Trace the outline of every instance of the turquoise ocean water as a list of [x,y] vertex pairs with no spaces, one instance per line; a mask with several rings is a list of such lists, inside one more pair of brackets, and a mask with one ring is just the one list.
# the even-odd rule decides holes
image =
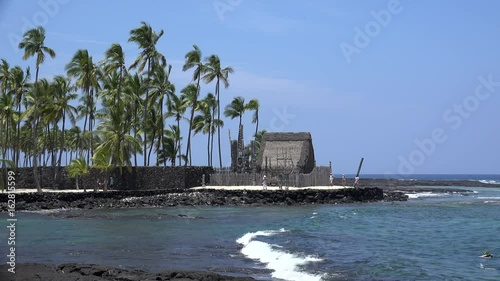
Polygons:
[[[445,194],[424,192],[412,194],[408,202],[331,205],[317,205],[286,207],[212,207],[136,209],[126,210],[62,210],[38,212],[19,212],[16,233],[18,262],[34,262],[60,264],[69,262],[103,264],[122,268],[155,271],[175,269],[208,270],[231,275],[247,275],[263,280],[500,280],[500,188],[478,188],[467,194]],[[7,229],[2,226],[1,235],[2,262],[7,262]],[[478,257],[486,250],[495,255],[491,260]],[[7,214],[0,214],[0,218],[7,226]]]

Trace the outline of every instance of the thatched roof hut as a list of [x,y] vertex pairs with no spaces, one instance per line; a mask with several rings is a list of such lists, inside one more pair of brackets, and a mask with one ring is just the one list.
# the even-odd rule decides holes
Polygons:
[[311,134],[307,132],[292,133],[290,132],[283,132],[279,133],[265,133],[261,142],[259,154],[257,160],[257,167],[264,170],[266,166],[266,156],[268,160],[267,166],[272,169],[277,168],[281,168],[296,167],[300,173],[309,173],[315,168],[315,160]]

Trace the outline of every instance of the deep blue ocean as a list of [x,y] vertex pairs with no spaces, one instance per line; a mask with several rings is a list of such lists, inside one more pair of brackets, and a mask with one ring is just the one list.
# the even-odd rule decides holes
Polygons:
[[[234,276],[248,275],[262,280],[500,280],[500,188],[472,187],[469,192],[445,193],[419,192],[411,195],[408,202],[371,203],[282,207],[201,207],[112,210],[58,210],[38,212],[19,212],[16,233],[18,262],[34,262],[56,264],[73,262],[109,265],[122,268],[158,271],[175,269],[206,270]],[[6,227],[0,227],[2,262],[6,262],[7,234]],[[461,179],[500,181],[500,176],[486,175],[476,176],[464,175]],[[479,257],[486,250],[495,256],[490,260]],[[0,218],[7,226],[7,214],[0,214]]]

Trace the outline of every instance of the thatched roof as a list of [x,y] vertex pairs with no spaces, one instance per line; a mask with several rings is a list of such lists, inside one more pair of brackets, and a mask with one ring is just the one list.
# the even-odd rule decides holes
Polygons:
[[262,140],[259,154],[257,160],[257,164],[261,169],[265,169],[266,165],[266,156],[268,160],[268,168],[282,168],[286,166],[296,166],[301,173],[310,173],[313,169],[315,165],[314,153],[311,134],[307,132],[299,132],[297,133],[287,132],[281,133],[265,133]]

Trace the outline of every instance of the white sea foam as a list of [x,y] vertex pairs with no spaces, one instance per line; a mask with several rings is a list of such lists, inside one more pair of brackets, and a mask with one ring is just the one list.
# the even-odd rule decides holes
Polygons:
[[56,209],[51,209],[33,210],[24,210],[20,212],[32,213],[47,214],[57,213],[65,211],[76,210],[75,208],[60,208]]
[[483,200],[500,200],[500,197],[478,197],[478,199]]
[[259,236],[270,236],[285,232],[287,231],[284,229],[277,230],[267,230],[247,233],[235,241],[243,246],[241,252],[248,258],[253,259],[265,264],[267,268],[273,270],[272,277],[285,280],[296,281],[320,281],[323,275],[314,275],[299,271],[298,266],[306,264],[310,262],[315,262],[322,261],[322,259],[308,255],[303,255],[296,253],[288,253],[275,248],[282,248],[282,247],[255,240],[253,240]]
[[445,193],[437,193],[427,192],[423,192],[421,193],[409,193],[405,195],[407,195],[409,199],[430,198],[428,197],[442,197],[449,196],[449,194]]
[[500,182],[493,180],[479,180],[479,182],[486,184],[499,184]]

